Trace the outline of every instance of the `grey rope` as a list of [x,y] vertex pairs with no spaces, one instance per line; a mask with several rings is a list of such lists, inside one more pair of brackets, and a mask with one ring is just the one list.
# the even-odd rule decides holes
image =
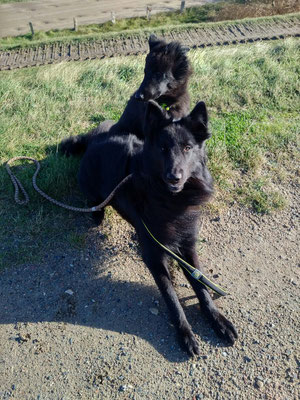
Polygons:
[[[34,188],[38,193],[49,201],[63,208],[74,211],[83,212],[94,212],[99,210],[106,206],[110,201],[113,197],[119,188],[125,184],[132,176],[132,174],[127,175],[113,190],[109,195],[103,202],[96,206],[89,208],[82,208],[70,206],[63,203],[52,198],[44,192],[37,186],[36,179],[38,174],[40,170],[40,163],[33,158],[24,156],[20,156],[12,158],[6,162],[6,169],[10,177],[15,188],[15,193],[14,197],[17,204],[24,205],[29,202],[29,197],[23,186],[19,180],[12,172],[10,168],[9,164],[15,161],[24,159],[32,161],[36,164],[36,170],[34,174],[32,179],[32,183]],[[24,200],[20,200],[19,195],[20,189],[24,196]]]

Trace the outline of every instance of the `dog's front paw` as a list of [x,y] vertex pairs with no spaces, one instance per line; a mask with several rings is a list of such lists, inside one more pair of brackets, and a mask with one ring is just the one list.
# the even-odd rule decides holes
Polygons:
[[212,316],[212,324],[215,331],[221,338],[233,345],[235,341],[238,337],[237,331],[233,324],[219,312],[215,312]]
[[200,349],[195,336],[191,329],[187,328],[183,328],[185,329],[181,329],[179,334],[182,346],[191,356],[198,355],[200,354]]

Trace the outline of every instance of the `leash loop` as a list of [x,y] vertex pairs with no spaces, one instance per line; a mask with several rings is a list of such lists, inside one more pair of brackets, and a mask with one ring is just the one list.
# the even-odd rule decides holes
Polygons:
[[[113,190],[109,195],[103,202],[96,206],[89,208],[83,208],[70,206],[52,198],[40,189],[35,181],[40,170],[40,163],[35,159],[31,157],[23,156],[19,156],[10,159],[6,163],[6,169],[10,177],[15,189],[15,196],[14,196],[16,204],[24,205],[29,202],[29,197],[23,186],[17,177],[13,174],[9,165],[11,163],[18,160],[29,160],[34,162],[36,166],[36,170],[32,178],[32,184],[34,188],[38,193],[49,201],[61,207],[69,210],[88,213],[89,212],[94,212],[99,210],[106,206],[111,200],[119,188],[125,184],[132,176],[132,174],[127,175]],[[23,194],[25,200],[20,200],[19,195],[20,190]]]

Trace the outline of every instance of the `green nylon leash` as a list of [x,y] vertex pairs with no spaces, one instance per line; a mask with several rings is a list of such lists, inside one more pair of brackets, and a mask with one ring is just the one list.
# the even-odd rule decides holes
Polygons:
[[227,292],[207,278],[202,272],[191,265],[161,243],[156,239],[147,226],[143,220],[142,221],[142,222],[144,226],[148,233],[155,242],[161,247],[174,259],[180,264],[180,266],[184,268],[192,277],[205,286],[211,289],[216,293],[221,296],[224,296],[228,294]]

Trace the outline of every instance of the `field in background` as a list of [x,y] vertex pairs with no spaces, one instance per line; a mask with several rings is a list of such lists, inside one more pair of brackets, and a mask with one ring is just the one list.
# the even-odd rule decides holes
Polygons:
[[278,1],[266,0],[261,1],[255,0],[230,0],[196,7],[186,8],[184,12],[165,12],[152,15],[150,20],[147,20],[146,16],[124,19],[117,19],[115,24],[109,21],[101,24],[83,25],[79,25],[77,31],[69,29],[42,31],[37,31],[33,36],[29,31],[28,34],[5,38],[0,38],[0,49],[7,49],[27,45],[31,46],[56,41],[60,41],[65,42],[73,40],[83,40],[90,36],[95,36],[113,32],[123,32],[140,29],[165,28],[168,26],[179,26],[185,24],[194,24],[204,22],[232,21],[239,19],[258,17],[271,16],[300,12],[300,5],[298,0],[282,0]]
[[[206,101],[211,117],[212,137],[208,143],[209,165],[215,179],[217,190],[216,198],[212,206],[219,209],[234,202],[242,203],[258,212],[265,213],[285,206],[285,198],[279,189],[284,183],[296,178],[296,143],[300,125],[298,103],[299,97],[299,42],[295,38],[282,41],[190,51],[190,58],[195,72],[189,86],[193,105],[199,100]],[[41,188],[54,197],[74,205],[83,206],[85,203],[77,188],[76,179],[78,159],[65,159],[57,153],[57,144],[66,136],[87,131],[104,119],[118,119],[130,95],[143,78],[144,56],[89,61],[80,63],[66,63],[22,70],[0,72],[0,163],[18,155],[27,155],[42,160],[42,170],[38,179]],[[3,165],[0,170],[0,187],[5,189],[0,194],[0,254],[0,268],[31,260],[66,241],[73,246],[84,246],[85,236],[81,229],[82,221],[86,221],[86,217],[53,206],[43,199],[31,189],[31,177],[35,169],[31,166],[14,169],[28,190],[31,198],[30,205],[22,207],[14,204],[13,189]]]

